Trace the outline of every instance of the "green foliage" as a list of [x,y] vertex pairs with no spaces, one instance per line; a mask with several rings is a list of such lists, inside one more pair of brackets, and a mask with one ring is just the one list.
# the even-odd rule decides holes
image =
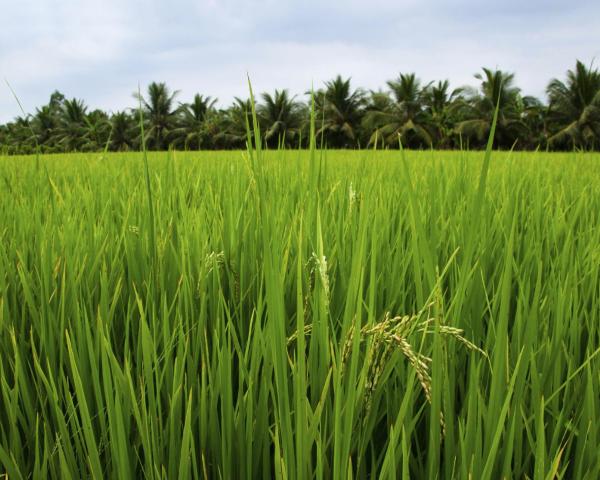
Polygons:
[[[574,70],[568,71],[566,83],[554,78],[547,87],[549,103],[521,93],[513,73],[485,68],[474,77],[480,82],[479,89],[465,86],[451,90],[448,80],[424,83],[414,73],[402,74],[386,83],[387,91],[378,90],[368,92],[353,87],[350,80],[339,75],[315,90],[315,125],[318,141],[331,148],[353,149],[363,147],[397,149],[400,143],[411,149],[485,149],[495,108],[500,105],[494,148],[525,150],[597,150],[600,146],[600,72],[577,61]],[[47,104],[37,108],[34,114],[22,116],[0,127],[0,151],[11,154],[48,153],[102,151],[126,151],[139,149],[142,143],[135,119],[136,107],[112,113],[90,110],[82,100],[67,98],[56,90]],[[147,146],[153,151],[172,149],[187,150],[244,149],[246,144],[246,125],[252,110],[248,100],[237,98],[226,108],[218,108],[215,98],[196,93],[190,102],[176,102],[179,93],[160,82],[151,82],[142,96]],[[287,148],[308,147],[310,140],[310,99],[301,100],[284,89],[259,95],[256,110],[263,142],[271,149],[283,146]]]
[[548,141],[550,145],[564,145],[582,149],[594,149],[600,145],[600,73],[597,69],[587,68],[582,62],[577,61],[575,69],[568,71],[566,84],[557,79],[551,80],[547,90],[550,101],[548,119],[550,134]]
[[216,99],[196,94],[192,102],[188,104],[181,104],[179,111],[179,118],[177,122],[177,127],[173,130],[174,146],[187,150],[191,149],[195,150],[204,149],[211,146],[212,138],[212,132],[210,128],[211,122],[211,117],[215,115],[215,107]]
[[463,120],[457,123],[455,131],[464,139],[476,145],[482,145],[488,140],[496,107],[498,107],[498,114],[495,138],[494,137],[495,146],[508,149],[520,141],[524,143],[528,135],[526,124],[522,121],[522,103],[519,88],[514,86],[514,74],[483,68],[483,74],[476,74],[475,77],[481,81],[480,92],[474,91],[466,92],[469,96],[456,106],[462,110]]
[[332,80],[325,82],[325,88],[316,92],[314,96],[316,106],[317,126],[317,136],[324,138],[325,144],[331,148],[350,148],[361,144],[358,130],[363,113],[365,99],[363,90],[353,90],[351,86],[351,79],[344,79],[339,75]]
[[257,112],[261,125],[264,130],[264,134],[265,140],[275,146],[284,145],[288,146],[297,145],[297,141],[300,137],[302,128],[308,113],[304,107],[292,97],[291,99],[287,90],[275,90],[274,96],[267,93],[262,94],[262,104],[258,106]]
[[369,131],[373,131],[368,143],[373,144],[380,138],[383,146],[393,146],[400,141],[404,146],[421,147],[431,147],[433,143],[430,121],[431,117],[425,108],[424,98],[428,87],[422,88],[420,80],[413,74],[400,74],[397,80],[387,82],[392,95],[390,101],[377,105],[380,101],[377,97],[365,116],[365,124]]
[[[280,151],[132,153],[40,156],[38,169],[34,157],[0,157],[0,242],[0,477],[22,478],[597,478],[600,472],[597,448],[600,437],[600,276],[600,184],[595,155],[531,153],[405,152]],[[257,111],[240,103],[241,117],[259,127]],[[248,143],[262,143],[248,134]]]
[[138,93],[133,95],[141,101],[144,111],[146,120],[145,131],[145,141],[148,148],[152,150],[164,150],[168,148],[171,138],[171,132],[174,127],[176,119],[176,111],[174,104],[178,91],[171,92],[165,83],[152,82],[148,87],[146,97]]

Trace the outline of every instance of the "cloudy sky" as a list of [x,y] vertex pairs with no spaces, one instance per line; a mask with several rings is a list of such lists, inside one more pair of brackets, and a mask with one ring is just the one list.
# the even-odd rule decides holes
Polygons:
[[[416,72],[425,81],[449,78],[454,87],[477,82],[472,78],[482,65],[517,72],[517,83],[525,93],[543,97],[545,85],[552,76],[562,78],[578,57],[586,63],[600,64],[600,3],[596,0],[506,0],[502,2],[422,0],[170,0],[22,0],[3,3],[0,27],[0,77],[9,81],[29,113],[45,102],[55,88],[70,97],[84,98],[90,106],[113,110],[133,105],[132,92],[152,81],[166,81],[172,88],[180,90],[179,101],[185,101],[197,92],[219,98],[219,105],[226,106],[234,96],[247,95],[246,75],[248,71],[257,92],[285,88],[299,94],[339,73],[351,77],[355,85],[376,90],[400,72]],[[4,81],[0,86],[0,123],[12,118],[20,112]]]

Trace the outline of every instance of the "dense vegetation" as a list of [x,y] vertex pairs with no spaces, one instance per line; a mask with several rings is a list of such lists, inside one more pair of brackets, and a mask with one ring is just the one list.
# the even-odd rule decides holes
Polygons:
[[[523,94],[514,83],[514,74],[486,69],[475,77],[481,82],[478,89],[468,87],[451,90],[448,80],[423,84],[415,74],[403,74],[388,82],[385,90],[368,91],[353,88],[349,80],[339,77],[327,82],[315,95],[319,132],[329,148],[351,148],[371,146],[398,148],[399,138],[407,147],[424,149],[479,148],[485,146],[496,104],[500,109],[495,147],[505,149],[593,150],[600,148],[600,72],[579,62],[564,81],[553,79],[547,87],[548,103]],[[38,148],[47,153],[98,151],[125,151],[139,149],[141,142],[137,104],[131,109],[109,114],[100,110],[90,110],[81,99],[67,99],[61,92],[55,92],[47,105],[38,108],[34,114],[20,117],[0,128],[0,151],[7,153],[33,153]],[[213,98],[197,94],[190,103],[177,101],[178,93],[172,91],[163,83],[151,83],[141,101],[145,118],[146,145],[153,150],[177,149],[182,150],[235,149],[244,147],[249,102],[239,98],[227,109],[218,109]],[[262,94],[258,110],[263,139],[270,146],[308,146],[309,106],[284,90]]]
[[[0,158],[0,239],[0,473],[11,478],[225,478],[386,478],[598,478],[600,474],[600,177],[593,154],[438,152],[338,152],[311,150],[261,151],[260,136],[248,152],[178,153],[110,153]],[[335,138],[346,138],[346,125],[330,119],[322,126]],[[163,142],[170,131],[156,122],[148,140]],[[507,133],[513,126],[500,119]]]

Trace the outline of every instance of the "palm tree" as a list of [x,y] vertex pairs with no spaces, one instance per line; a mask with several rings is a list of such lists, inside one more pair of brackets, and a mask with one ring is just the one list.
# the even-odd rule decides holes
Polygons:
[[546,138],[545,126],[548,109],[540,99],[532,96],[524,96],[521,100],[521,118],[527,129],[528,134],[522,145],[530,149],[535,149],[547,143]]
[[59,126],[59,118],[54,108],[50,105],[46,105],[36,109],[36,112],[32,120],[32,127],[37,137],[38,142],[43,151],[48,152],[53,151],[55,135]]
[[65,95],[56,89],[51,95],[49,101],[48,105],[51,109],[55,111],[59,110],[66,99]]
[[64,122],[82,124],[84,123],[87,110],[87,106],[86,106],[84,101],[79,99],[74,98],[70,100],[64,100],[61,111]]
[[32,118],[31,126],[36,136],[37,142],[43,152],[53,152],[61,149],[57,142],[57,138],[60,132],[61,124],[61,119],[63,112],[65,97],[62,93],[56,90],[51,95],[48,104],[37,108],[35,113]]
[[465,118],[456,125],[455,131],[460,135],[483,145],[489,135],[496,106],[498,106],[498,117],[495,135],[495,144],[502,147],[511,147],[517,139],[524,140],[527,132],[526,125],[522,122],[520,108],[520,89],[514,85],[514,74],[501,71],[483,68],[483,74],[476,74],[475,78],[481,81],[481,93],[468,89],[464,89],[468,96],[460,105],[460,113]]
[[56,141],[64,151],[80,151],[86,142],[85,136],[86,132],[86,119],[87,107],[83,100],[74,98],[70,100],[67,99],[62,102],[60,109],[59,126],[57,130]]
[[275,140],[280,144],[290,145],[292,141],[299,137],[301,128],[305,114],[300,103],[295,101],[295,97],[290,97],[287,90],[275,90],[274,96],[267,93],[262,94],[263,103],[257,107],[257,113],[261,126],[264,130],[264,137],[266,141]]
[[176,119],[176,111],[174,108],[174,101],[179,92],[177,91],[171,92],[164,82],[153,82],[148,86],[147,93],[147,97],[136,94],[133,95],[142,103],[145,123],[145,140],[149,149],[156,150],[163,150],[168,148],[170,134]]
[[217,101],[209,96],[205,97],[196,93],[192,102],[188,104],[181,104],[179,110],[178,127],[173,130],[173,134],[182,145],[184,149],[198,149],[209,146],[211,140],[207,126],[208,117],[215,111],[214,106]]
[[317,136],[323,135],[328,146],[336,148],[342,148],[355,147],[359,141],[359,130],[365,104],[365,95],[362,90],[352,90],[349,78],[345,80],[339,75],[334,79],[325,83],[325,89],[317,92],[315,96],[317,119],[317,125],[321,125],[316,131]]
[[[448,148],[467,146],[484,147],[489,136],[496,106],[498,114],[494,145],[501,148],[513,147],[532,149],[544,145],[549,149],[600,149],[600,71],[577,60],[574,70],[568,70],[565,81],[554,79],[547,86],[549,105],[534,97],[522,96],[512,73],[485,68],[475,76],[480,82],[478,87],[452,90],[447,80],[423,85],[415,74],[402,74],[387,83],[386,90],[365,92],[351,87],[351,79],[336,76],[314,94],[317,134],[330,148],[352,148],[363,145],[397,146],[399,140],[406,146],[417,148],[429,147]],[[110,150],[126,150],[138,147],[142,139],[135,109],[109,115],[99,110],[90,111],[81,99],[68,99],[60,91],[54,91],[46,105],[38,107],[32,115],[25,115],[0,126],[0,151],[9,153],[60,152],[102,150],[107,145]],[[172,146],[185,149],[244,148],[247,138],[247,125],[252,125],[250,101],[237,98],[229,108],[217,110],[211,97],[196,94],[190,103],[176,104],[177,91],[171,91],[164,83],[152,82],[144,95],[136,94],[144,114],[145,140],[149,149],[162,150]],[[262,94],[256,110],[265,144],[296,145],[302,143],[301,129],[308,131],[310,117],[307,103],[299,101],[284,89]]]
[[0,155],[6,155],[10,153],[11,147],[9,140],[9,134],[7,125],[0,124]]
[[368,95],[366,102],[364,115],[362,121],[362,129],[368,136],[368,144],[372,146],[385,147],[386,143],[385,139],[379,132],[377,118],[378,112],[387,112],[393,110],[393,101],[388,92],[380,90],[375,91],[371,90]]
[[111,124],[108,115],[101,110],[97,109],[87,114],[85,118],[85,132],[83,136],[84,142],[82,146],[82,150],[93,151],[103,150],[107,145],[111,131]]
[[425,108],[428,113],[432,128],[435,133],[434,143],[437,148],[447,148],[452,146],[452,139],[454,126],[457,120],[456,110],[455,106],[462,100],[462,87],[450,91],[450,84],[448,80],[444,80],[430,85],[425,88],[422,94],[422,98]]
[[216,142],[228,148],[243,148],[247,141],[247,127],[252,125],[252,105],[249,99],[244,100],[234,96],[234,102],[228,109],[223,112],[222,117],[222,127],[217,135],[214,136]]
[[23,116],[25,117],[18,116],[11,122],[6,125],[5,136],[8,153],[25,154],[31,154],[36,152],[38,146],[35,134],[32,133],[32,120],[30,115]]
[[115,151],[127,151],[133,148],[135,144],[133,139],[135,135],[133,133],[136,129],[136,121],[130,114],[124,111],[113,113],[110,119],[111,129],[110,142],[109,149]]
[[376,138],[381,138],[384,144],[396,146],[400,140],[404,146],[425,146],[430,147],[432,143],[432,136],[430,132],[430,117],[424,107],[424,94],[428,86],[422,89],[420,81],[415,74],[410,74],[400,74],[397,80],[388,81],[387,84],[392,95],[392,99],[378,108],[373,108],[366,114],[365,122],[373,131],[369,143],[373,144]]
[[600,145],[600,72],[596,69],[588,68],[578,60],[574,70],[567,71],[567,79],[566,83],[554,78],[549,84],[547,88],[549,99],[548,125],[549,135],[548,142],[550,146],[568,146],[579,148],[591,149]]

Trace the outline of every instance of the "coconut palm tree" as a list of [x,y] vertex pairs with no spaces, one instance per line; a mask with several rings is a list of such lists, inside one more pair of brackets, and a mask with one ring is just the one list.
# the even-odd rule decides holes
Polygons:
[[529,149],[534,149],[547,144],[546,137],[545,126],[548,107],[538,98],[531,96],[524,96],[521,100],[521,118],[527,129],[527,135],[524,141],[520,144]]
[[86,142],[85,133],[86,135],[86,121],[87,107],[83,100],[74,98],[64,100],[60,106],[59,121],[59,125],[57,129],[56,140],[62,150],[67,152],[72,151],[80,151]]
[[35,134],[32,130],[32,119],[30,115],[24,116],[17,116],[13,121],[8,123],[6,126],[4,134],[7,150],[8,153],[24,154],[31,154],[37,152],[38,144]]
[[[352,148],[376,143],[382,146],[397,146],[399,138],[405,146],[416,147],[454,148],[463,146],[483,147],[489,135],[496,106],[499,110],[494,145],[501,148],[537,148],[542,145],[554,149],[600,149],[600,71],[577,61],[574,69],[568,71],[565,80],[552,79],[547,88],[549,105],[536,98],[522,95],[511,73],[485,68],[475,76],[480,82],[477,88],[451,89],[448,80],[423,85],[415,74],[402,74],[387,83],[386,90],[365,92],[352,87],[350,79],[337,75],[314,94],[317,134],[330,148]],[[109,149],[116,150],[136,149],[141,142],[139,116],[135,110],[110,115],[100,111],[90,111],[81,99],[68,99],[60,91],[54,91],[46,105],[38,107],[32,115],[25,115],[0,126],[0,151],[10,153],[76,151],[104,149],[110,133]],[[135,93],[143,108],[146,145],[151,149],[161,150],[172,146],[185,149],[244,148],[247,138],[247,125],[252,123],[250,101],[236,98],[230,108],[217,110],[211,97],[196,95],[190,103],[176,104],[177,91],[171,91],[164,83],[152,82],[143,96]],[[266,144],[298,145],[302,140],[301,130],[308,132],[310,118],[307,103],[299,101],[285,90],[261,94],[257,110],[261,132]]]
[[459,107],[460,113],[465,119],[457,123],[455,130],[462,137],[471,140],[480,145],[484,145],[490,132],[496,106],[498,106],[498,117],[495,135],[495,145],[502,147],[511,147],[518,140],[526,141],[527,129],[521,118],[520,103],[520,89],[514,85],[514,74],[501,71],[483,68],[483,74],[476,74],[475,78],[481,81],[480,93],[475,90],[466,88],[467,96]]
[[11,147],[9,140],[8,129],[7,125],[3,124],[0,124],[0,154],[5,155],[9,154]]
[[316,92],[315,99],[317,118],[317,136],[323,135],[327,146],[335,148],[345,148],[354,147],[359,143],[360,127],[365,105],[365,93],[359,89],[355,90],[351,89],[351,78],[344,79],[339,75],[332,80],[325,83],[325,88]]
[[111,126],[108,115],[101,110],[97,109],[85,115],[85,132],[83,135],[83,140],[82,150],[89,151],[94,151],[103,150],[107,145],[111,131]]
[[378,126],[375,120],[377,119],[376,114],[379,112],[386,112],[392,110],[394,102],[390,96],[389,92],[380,90],[375,91],[371,90],[368,94],[365,107],[365,111],[362,120],[362,129],[368,136],[368,145],[380,147],[384,148],[387,145],[385,139],[378,130]]
[[566,83],[554,78],[548,85],[547,90],[549,101],[548,116],[549,146],[571,147],[589,149],[600,146],[600,72],[596,69],[586,67],[581,61],[577,61],[574,70],[567,71],[567,78]]
[[137,128],[136,121],[132,116],[132,115],[125,111],[121,111],[113,114],[110,119],[111,129],[109,149],[113,151],[128,151],[136,146],[134,139]]
[[218,134],[212,136],[217,144],[222,145],[226,148],[242,148],[246,145],[247,139],[247,127],[252,125],[252,105],[249,99],[244,100],[234,96],[234,102],[228,109],[223,112],[220,119],[221,127]]
[[422,94],[422,99],[425,109],[429,116],[429,120],[434,133],[433,137],[434,145],[438,148],[448,148],[452,146],[454,125],[457,121],[456,105],[462,100],[463,88],[457,88],[450,91],[450,84],[448,80],[444,80],[430,85],[425,88]]
[[264,130],[264,137],[267,143],[274,140],[278,144],[282,144],[291,145],[300,135],[301,128],[306,115],[306,111],[299,102],[295,101],[295,97],[290,97],[288,92],[285,88],[284,90],[275,90],[274,95],[267,93],[262,93],[262,98],[263,102],[257,107],[257,113],[261,126]]
[[57,90],[55,90],[50,96],[49,102],[48,105],[51,109],[55,111],[59,110],[66,99],[65,95],[61,92]]
[[175,124],[177,111],[174,107],[175,99],[179,92],[177,91],[171,92],[165,82],[153,82],[148,86],[146,97],[135,93],[134,97],[140,100],[144,111],[145,129],[145,140],[148,148],[154,150],[163,150],[168,148],[171,132]]
[[48,152],[53,151],[56,133],[59,126],[59,118],[54,108],[50,105],[46,105],[36,109],[36,112],[32,120],[32,127],[37,137],[38,142],[43,151]]
[[37,108],[31,120],[31,126],[36,136],[38,144],[43,152],[53,152],[61,149],[57,142],[57,137],[59,133],[61,125],[61,118],[64,114],[63,107],[65,101],[65,97],[60,91],[54,91],[51,95],[48,104]]
[[214,106],[217,100],[213,99],[209,96],[205,97],[196,93],[192,102],[188,104],[180,104],[179,112],[178,125],[173,131],[173,135],[176,139],[175,142],[183,147],[185,150],[205,148],[210,146],[211,139],[207,127],[207,122],[208,118],[215,110]]
[[369,143],[373,144],[376,138],[381,138],[385,145],[397,146],[399,141],[404,145],[408,146],[419,147],[423,146],[430,147],[433,142],[432,138],[430,117],[424,106],[424,94],[428,86],[422,88],[420,80],[412,73],[410,74],[400,74],[398,79],[386,82],[391,92],[391,101],[385,102],[378,108],[373,108],[366,114],[365,121],[372,132]]

